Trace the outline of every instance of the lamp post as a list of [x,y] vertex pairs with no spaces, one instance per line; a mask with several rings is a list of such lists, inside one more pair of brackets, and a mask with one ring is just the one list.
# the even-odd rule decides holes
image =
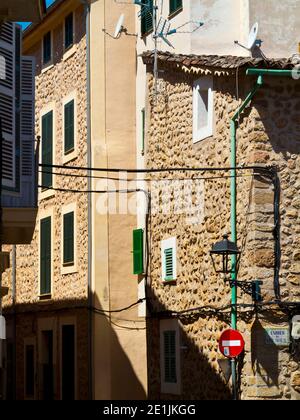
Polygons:
[[[262,300],[260,288],[262,282],[258,280],[252,281],[238,281],[237,276],[238,267],[241,254],[235,242],[229,241],[228,235],[224,235],[223,240],[214,244],[210,252],[214,268],[216,273],[231,274],[231,280],[229,280],[232,291],[231,307],[232,305],[231,314],[231,328],[236,331],[237,327],[237,288],[239,287],[247,294],[251,295],[254,302],[256,303]],[[236,363],[236,358],[231,358],[232,386],[233,399],[237,401],[237,386]]]

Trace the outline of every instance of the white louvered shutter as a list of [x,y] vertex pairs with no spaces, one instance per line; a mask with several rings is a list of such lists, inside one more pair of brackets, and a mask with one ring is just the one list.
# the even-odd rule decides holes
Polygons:
[[20,39],[17,46],[17,38],[16,25],[9,22],[7,22],[2,25],[0,35],[0,55],[5,59],[5,78],[0,78],[0,113],[2,120],[3,151],[3,175],[2,182],[4,190],[7,189],[15,189],[16,185],[16,134],[16,118],[17,90],[19,86],[16,79],[17,74],[16,71],[16,49],[21,48]]
[[33,178],[34,174],[34,168],[35,164],[34,159],[34,148],[35,128],[34,101],[35,81],[34,77],[35,73],[35,59],[31,57],[22,56],[22,64],[21,105],[21,172],[22,178],[27,177]]

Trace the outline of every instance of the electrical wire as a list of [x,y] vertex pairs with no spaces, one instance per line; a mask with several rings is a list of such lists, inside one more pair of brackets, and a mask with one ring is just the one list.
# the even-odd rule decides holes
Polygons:
[[108,173],[110,172],[115,173],[119,172],[136,173],[152,173],[175,172],[219,172],[221,171],[228,172],[232,170],[251,170],[264,171],[268,172],[273,168],[266,166],[247,166],[225,167],[198,167],[200,168],[185,167],[177,168],[179,167],[169,168],[136,169],[124,168],[93,168],[76,166],[41,164],[39,164],[39,167],[44,168],[51,168],[69,170],[78,170],[96,172],[104,172]]
[[[228,175],[208,177],[203,177],[181,178],[162,178],[158,179],[136,178],[135,179],[131,178],[119,178],[115,177],[103,176],[84,175],[80,175],[72,173],[67,174],[67,173],[56,172],[39,170],[38,172],[42,174],[46,174],[51,175],[68,177],[96,179],[107,180],[121,181],[134,182],[150,182],[154,181],[155,182],[176,181],[197,180],[208,180],[206,181],[221,179],[228,179],[235,177],[232,175]],[[253,174],[249,174],[237,175],[236,178],[253,177],[255,173]]]

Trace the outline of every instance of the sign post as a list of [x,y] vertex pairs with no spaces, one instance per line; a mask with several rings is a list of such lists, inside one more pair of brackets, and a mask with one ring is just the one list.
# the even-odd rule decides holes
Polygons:
[[227,358],[231,359],[232,371],[232,379],[233,397],[235,401],[237,398],[236,371],[235,366],[236,358],[241,354],[244,349],[244,345],[245,345],[243,337],[239,332],[233,329],[230,329],[223,332],[219,340],[219,348],[221,353]]

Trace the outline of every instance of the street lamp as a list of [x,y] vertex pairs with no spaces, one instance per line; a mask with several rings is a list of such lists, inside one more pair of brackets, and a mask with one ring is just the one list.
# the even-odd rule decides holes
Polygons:
[[[240,259],[241,253],[235,243],[228,240],[228,234],[223,235],[223,240],[214,244],[210,252],[211,258],[213,263],[214,269],[216,273],[229,274],[236,274],[238,270],[237,269]],[[246,294],[251,295],[254,302],[260,302],[262,299],[260,287],[262,284],[262,282],[258,280],[250,281],[238,281],[237,279],[233,280],[229,280],[231,287],[238,287],[242,289]],[[235,269],[233,267],[231,262],[229,261],[232,256],[236,256]]]
[[[214,244],[210,253],[215,271],[217,273],[230,274],[234,273],[234,269],[233,269],[231,264],[230,264],[229,260],[231,256],[236,256],[236,265],[238,265],[239,260],[240,256],[240,252],[235,243],[228,240],[228,236],[227,234],[223,236],[223,240]],[[221,266],[221,270],[217,268]]]

